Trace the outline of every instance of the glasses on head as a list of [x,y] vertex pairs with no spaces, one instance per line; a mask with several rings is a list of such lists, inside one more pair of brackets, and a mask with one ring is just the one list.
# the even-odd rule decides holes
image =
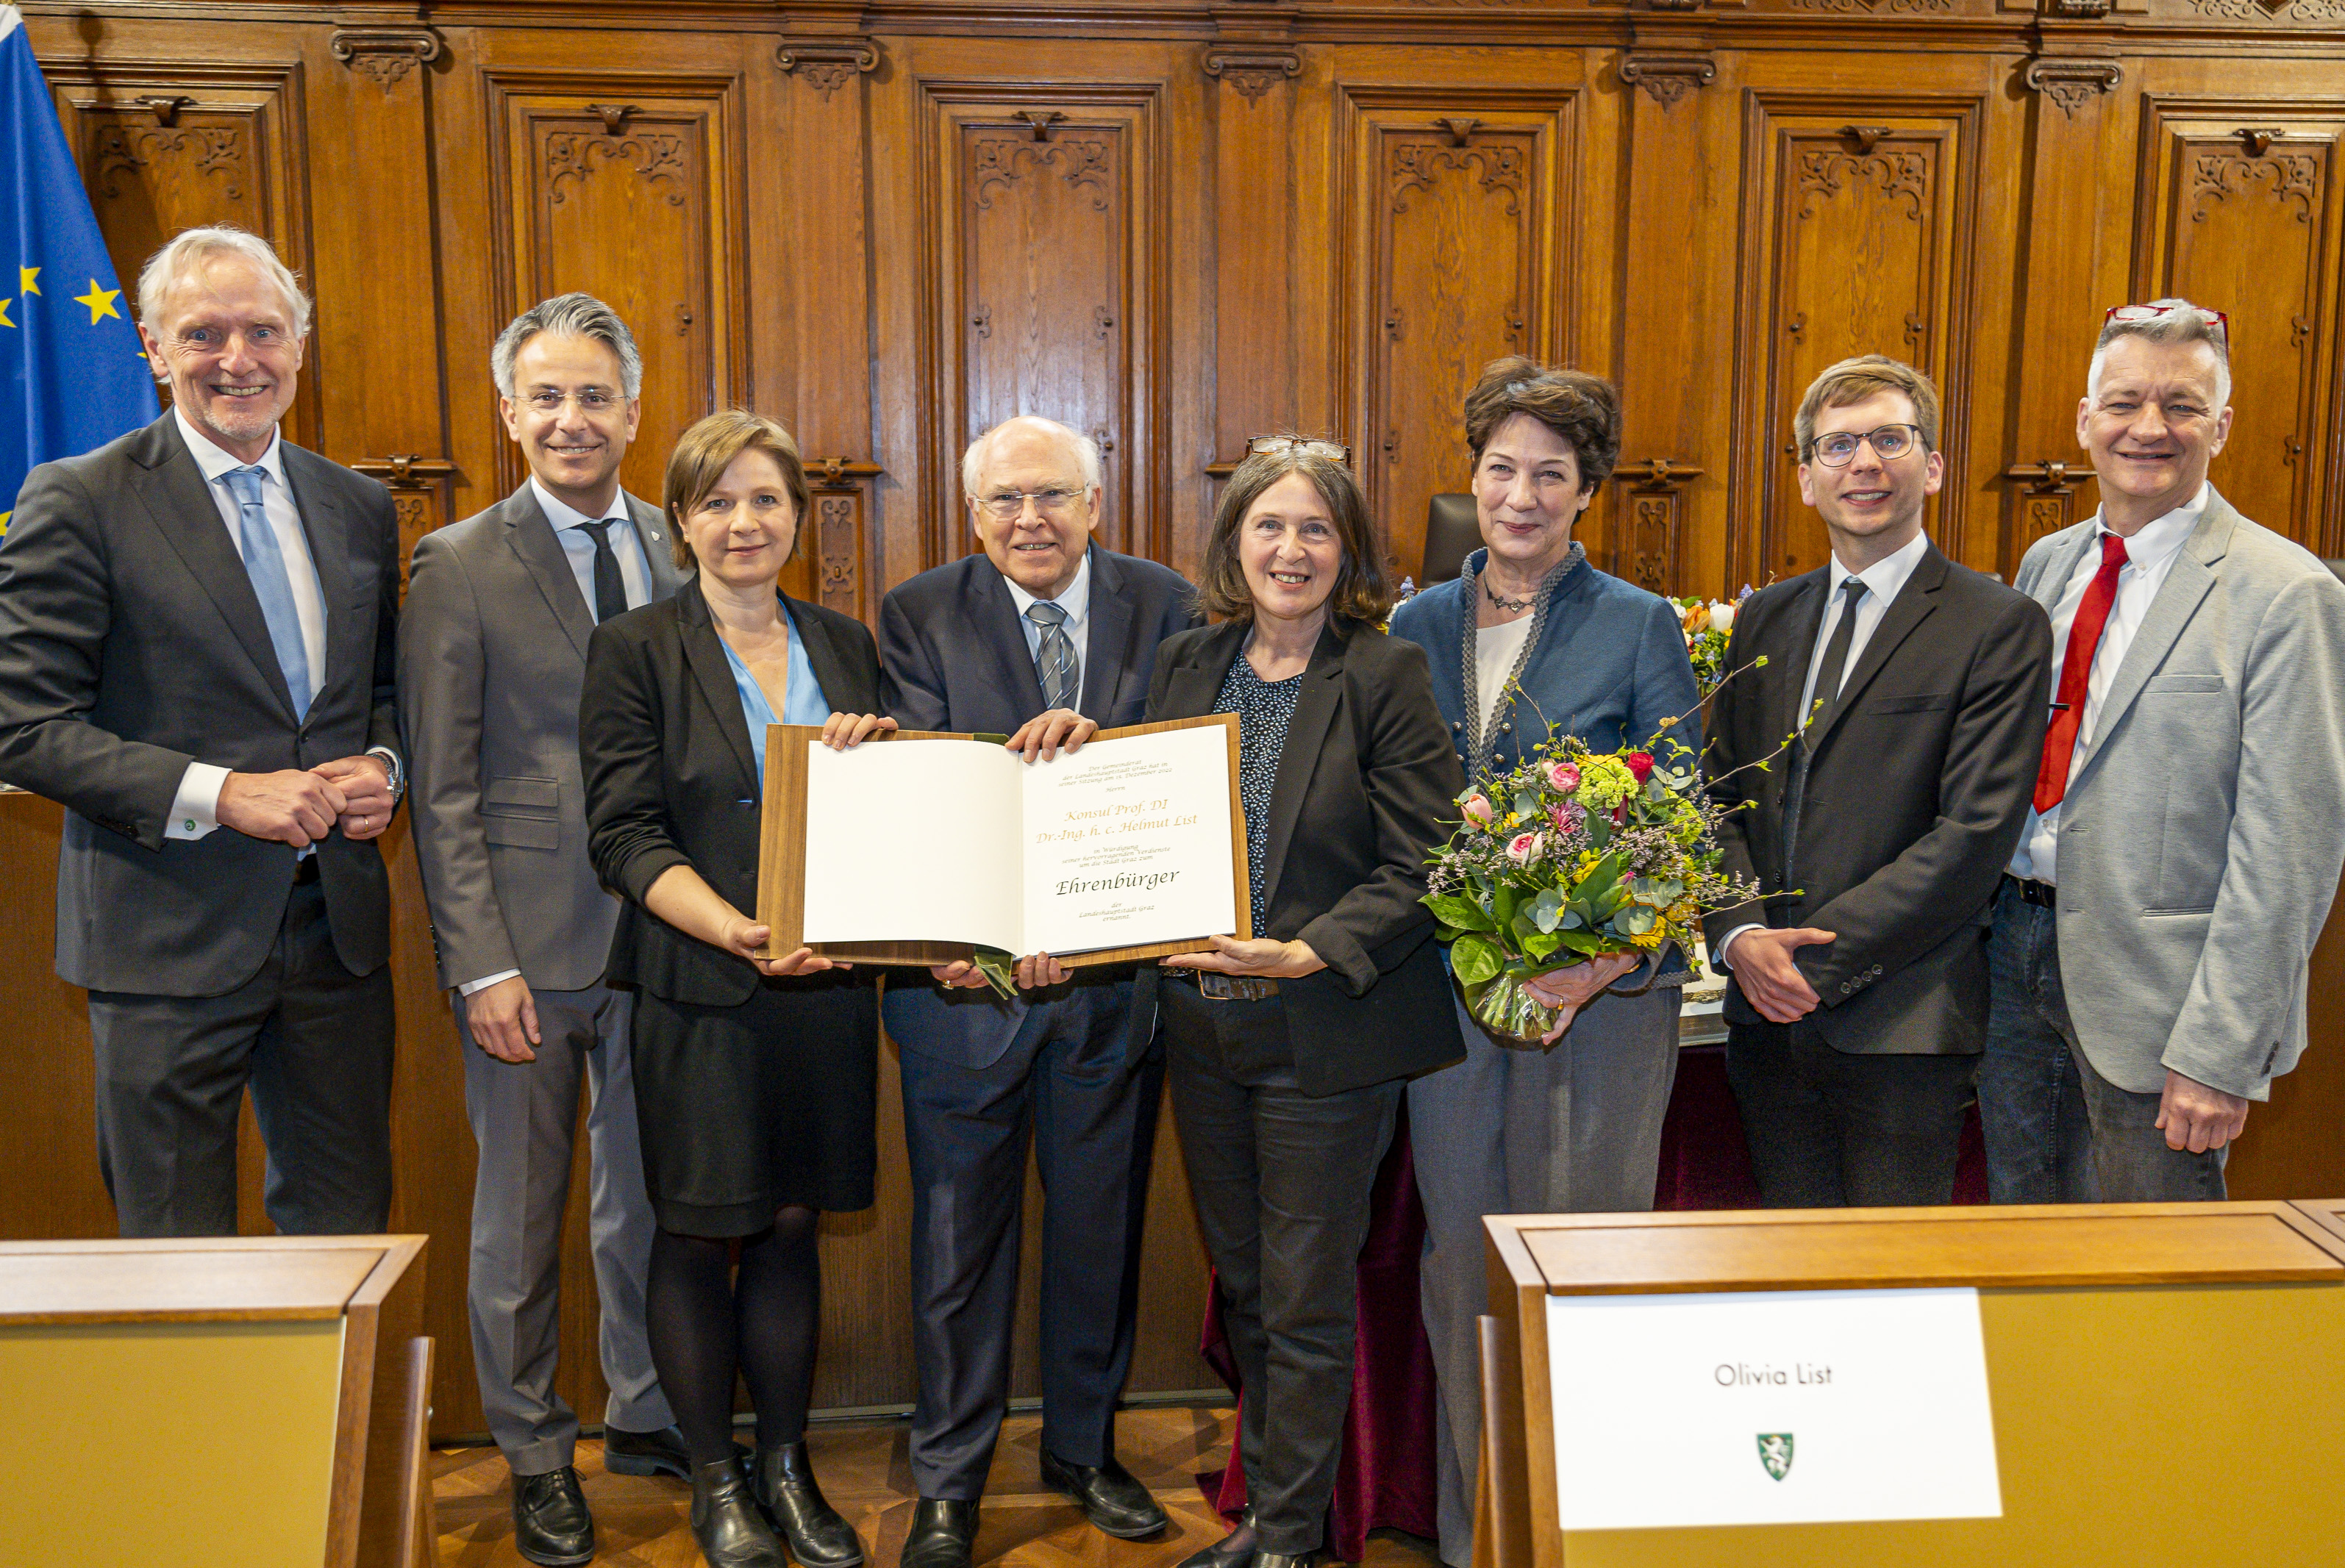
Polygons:
[[1254,437],[1248,443],[1249,454],[1268,454],[1292,450],[1348,465],[1351,454],[1348,445],[1335,441],[1284,435],[1268,435]]
[[1877,457],[1883,461],[1891,461],[1919,447],[1922,431],[1912,424],[1889,424],[1863,433],[1836,432],[1814,438],[1810,446],[1813,460],[1830,467],[1842,467],[1853,460],[1860,446],[1869,442]]
[[1026,502],[1030,501],[1040,515],[1051,518],[1062,516],[1075,507],[1084,493],[1081,490],[1052,487],[1030,492],[1014,491],[998,492],[982,498],[979,504],[997,521],[1014,521],[1022,515]]
[[2199,306],[2186,304],[2161,304],[2125,305],[2110,308],[2106,313],[2104,321],[2137,322],[2148,321],[2171,313],[2193,314],[2208,319],[2218,330],[2228,336],[2228,315],[2224,312]]

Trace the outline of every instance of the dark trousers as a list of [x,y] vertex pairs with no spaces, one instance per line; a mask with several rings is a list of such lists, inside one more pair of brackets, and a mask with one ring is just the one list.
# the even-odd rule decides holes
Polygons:
[[322,892],[315,882],[295,885],[276,941],[257,975],[222,996],[188,997],[92,991],[88,1000],[95,1051],[99,1160],[124,1237],[233,1235],[238,1229],[236,1140],[241,1098],[249,1084],[268,1157],[264,1194],[267,1215],[288,1234],[372,1234],[386,1229],[391,1190],[389,1111],[394,1040],[392,987],[387,965],[364,976],[351,975],[335,953]]
[[1226,1333],[1242,1377],[1240,1452],[1261,1551],[1302,1553],[1321,1545],[1352,1391],[1359,1252],[1367,1233],[1371,1188],[1391,1137],[1404,1085],[1398,1080],[1324,1097],[1305,1096],[1295,1084],[1282,1000],[1211,1001],[1185,980],[1162,986],[1172,1098],[1200,1227],[1216,1273]]
[[1763,1204],[1770,1208],[1943,1205],[1951,1202],[1964,1118],[1978,1059],[1973,1055],[1863,1055],[1836,1051],[1806,1017],[1791,1025],[1731,1025],[1726,1064]]
[[1113,1419],[1132,1354],[1145,1187],[1164,1071],[1160,1056],[1101,1065],[1086,1045],[1096,1030],[1122,1030],[1130,987],[1075,986],[1068,998],[1028,1009],[1011,1046],[993,1066],[978,1069],[934,1058],[899,1042],[906,1140],[912,1187],[911,1271],[918,1394],[909,1442],[912,1475],[920,1497],[970,1501],[981,1496],[1009,1394],[1020,1247],[1020,1221],[1030,1136],[1045,1195],[1040,1302],[1044,1446],[1069,1464],[1099,1465],[1113,1456]]
[[1979,1073],[1978,1090],[1990,1200],[1995,1203],[2094,1202],[2100,1199],[2092,1160],[2091,1130],[2078,1043],[2067,1010],[2059,962],[2056,911],[2026,903],[2007,877],[1997,893],[1989,952],[1992,991],[1992,1017]]

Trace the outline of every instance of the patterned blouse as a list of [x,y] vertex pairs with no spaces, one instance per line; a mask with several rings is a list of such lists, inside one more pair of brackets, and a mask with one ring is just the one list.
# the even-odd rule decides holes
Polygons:
[[1257,937],[1264,936],[1265,858],[1269,808],[1288,728],[1296,705],[1302,673],[1274,683],[1263,681],[1242,651],[1232,663],[1213,711],[1237,714],[1241,722],[1240,796],[1246,821],[1250,879],[1251,929]]

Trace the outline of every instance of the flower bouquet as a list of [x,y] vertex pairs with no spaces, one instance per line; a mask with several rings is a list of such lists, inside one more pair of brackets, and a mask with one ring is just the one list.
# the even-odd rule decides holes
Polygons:
[[1496,1037],[1536,1046],[1561,1016],[1526,990],[1527,982],[1583,960],[1618,953],[1652,954],[1673,941],[1691,951],[1703,913],[1758,898],[1758,885],[1723,874],[1715,827],[1724,813],[1703,793],[1694,752],[1670,737],[1668,724],[1643,750],[1595,754],[1577,736],[1554,733],[1513,773],[1477,780],[1458,800],[1462,821],[1453,836],[1431,855],[1427,904],[1452,947],[1452,969],[1470,1013]]
[[1709,601],[1694,596],[1669,601],[1680,613],[1688,652],[1696,677],[1698,692],[1704,703],[1724,678],[1726,652],[1734,619],[1741,602],[1754,591],[1747,586],[1734,602]]

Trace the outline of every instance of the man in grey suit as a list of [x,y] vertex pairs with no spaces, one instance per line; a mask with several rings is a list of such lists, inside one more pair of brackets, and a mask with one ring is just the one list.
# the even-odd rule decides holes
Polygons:
[[391,1201],[389,1104],[393,1042],[386,868],[373,840],[388,825],[400,789],[393,663],[398,582],[396,516],[384,487],[279,439],[279,421],[294,399],[311,308],[295,278],[263,240],[229,228],[182,232],[147,263],[137,286],[140,339],[175,406],[147,428],[27,475],[0,552],[0,777],[66,805],[58,872],[56,971],[87,991],[96,1058],[99,1159],[126,1237],[235,1233],[237,1118],[249,1085],[268,1152],[267,1213],[285,1232],[381,1232]]
[[2345,588],[2302,547],[2242,517],[2207,481],[2231,428],[2228,332],[2223,316],[2177,298],[2108,312],[2078,408],[2078,435],[2100,480],[2100,512],[2032,546],[2015,583],[2051,614],[2056,700],[2030,811],[1997,899],[1992,943],[1993,1017],[1979,1086],[1992,1197],[2001,1202],[2221,1199],[2226,1146],[2304,1049],[2307,973],[2345,857]]
[[441,984],[451,989],[463,1052],[468,1114],[479,1149],[467,1297],[483,1410],[513,1473],[516,1545],[534,1563],[584,1563],[594,1553],[594,1525],[572,1466],[579,1420],[555,1390],[560,1241],[581,1085],[589,1092],[592,1251],[602,1303],[601,1359],[611,1392],[605,1424],[605,1468],[627,1473],[689,1472],[646,1343],[644,1293],[654,1224],[643,1178],[629,1052],[630,995],[602,983],[620,902],[599,885],[588,857],[577,728],[587,643],[599,621],[672,594],[680,583],[660,510],[621,491],[619,468],[640,416],[641,357],[626,327],[605,304],[571,293],[536,304],[504,329],[491,354],[502,415],[532,472],[519,490],[484,512],[423,537],[415,550],[398,650],[418,856],[433,926]]

